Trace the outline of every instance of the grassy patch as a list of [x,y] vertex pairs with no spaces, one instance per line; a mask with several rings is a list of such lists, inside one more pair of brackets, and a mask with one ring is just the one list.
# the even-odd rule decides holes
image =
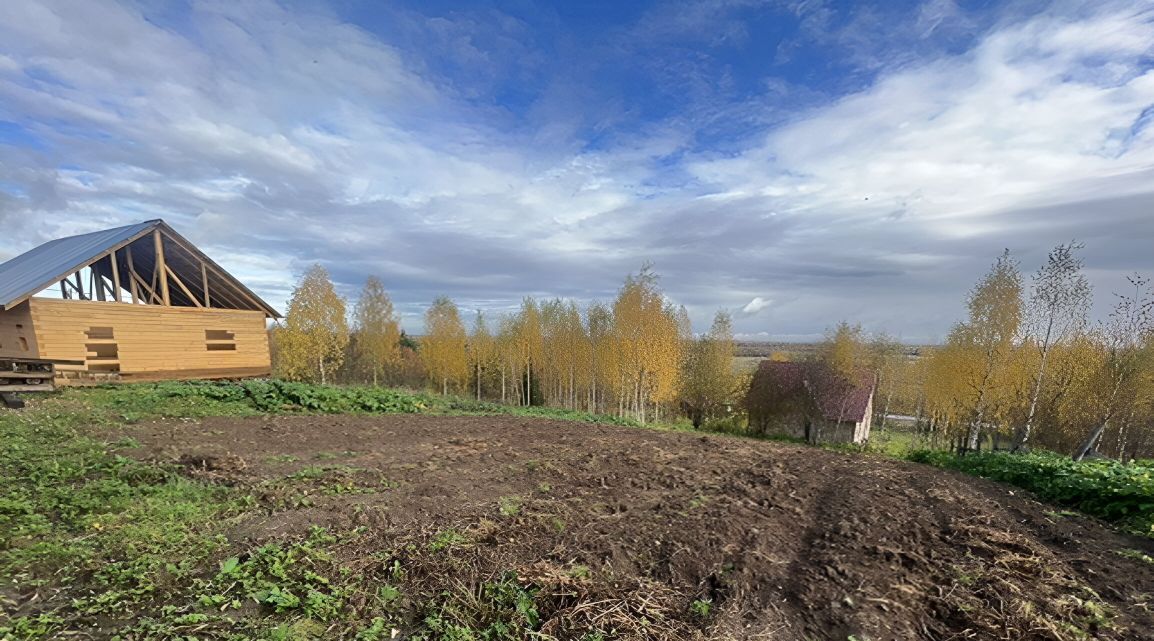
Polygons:
[[429,544],[429,549],[434,552],[438,552],[460,546],[466,544],[469,540],[467,536],[453,529],[447,529],[435,535]]
[[[107,422],[131,423],[158,418],[196,418],[212,416],[252,416],[266,414],[316,413],[353,414],[416,413],[447,415],[507,415],[626,426],[641,426],[638,422],[629,418],[538,406],[524,407],[453,397],[446,397],[390,388],[321,385],[275,380],[249,380],[236,382],[220,381],[190,381],[108,385],[85,388],[71,388],[47,397],[53,403],[73,411],[99,415]],[[355,451],[335,453],[318,453],[322,458],[356,455]],[[651,423],[649,427],[671,427]]]
[[955,470],[1011,484],[1031,491],[1041,499],[1119,524],[1139,534],[1154,537],[1154,468],[1136,464],[1125,465],[1114,461],[1102,460],[1075,462],[1068,457],[1046,452],[1034,452],[1026,454],[995,453],[971,453],[962,455],[941,451],[919,450],[908,455],[909,460]]
[[875,430],[871,432],[870,439],[866,449],[870,451],[901,458],[906,456],[914,451],[925,447],[923,440],[913,433],[896,427],[890,427],[884,430]]
[[498,505],[499,512],[502,516],[509,517],[515,516],[520,513],[522,507],[523,501],[519,496],[505,496],[499,498]]
[[52,596],[57,586],[84,585],[88,589],[67,604],[47,598],[33,609],[0,624],[0,638],[38,638],[73,618],[129,618],[190,579],[200,565],[220,551],[225,542],[216,528],[246,508],[243,496],[229,488],[190,481],[169,467],[143,464],[119,453],[135,444],[129,441],[110,443],[91,437],[82,427],[86,417],[96,422],[109,421],[108,415],[122,410],[124,405],[108,403],[99,411],[87,412],[67,404],[20,412],[0,412],[0,531],[0,588],[12,594],[36,590]]

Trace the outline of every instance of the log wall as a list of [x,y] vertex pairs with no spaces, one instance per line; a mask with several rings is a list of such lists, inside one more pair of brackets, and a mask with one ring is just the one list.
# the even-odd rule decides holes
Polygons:
[[0,356],[30,358],[38,358],[37,343],[29,304],[25,302],[9,310],[0,310]]
[[115,373],[131,378],[202,378],[267,375],[271,370],[265,315],[259,311],[137,305],[123,303],[34,298],[27,302],[40,358],[85,361],[83,368],[60,366],[58,371],[78,370]]

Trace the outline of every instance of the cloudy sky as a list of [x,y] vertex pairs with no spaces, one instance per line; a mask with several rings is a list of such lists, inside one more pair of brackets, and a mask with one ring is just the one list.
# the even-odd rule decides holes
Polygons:
[[357,1],[3,0],[0,4],[0,260],[51,238],[161,217],[280,307],[297,277],[310,262],[325,263],[344,294],[353,296],[368,273],[382,276],[411,330],[419,330],[423,308],[439,293],[467,308],[506,309],[525,295],[610,300],[625,275],[651,261],[671,299],[686,305],[700,329],[719,307],[734,311],[739,333],[780,338],[809,338],[844,318],[915,341],[941,338],[961,315],[963,294],[1006,246],[1032,271],[1057,242],[1081,239],[1101,314],[1128,272],[1154,273],[1154,0],[1120,2],[736,0],[625,2],[619,0]]

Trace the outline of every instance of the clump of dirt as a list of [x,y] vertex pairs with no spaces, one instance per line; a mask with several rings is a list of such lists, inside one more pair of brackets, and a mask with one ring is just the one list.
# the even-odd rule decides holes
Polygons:
[[[421,617],[431,602],[453,593],[461,603],[480,603],[485,587],[509,575],[534,592],[541,633],[572,640],[594,630],[622,639],[970,639],[1037,640],[1154,638],[1154,565],[1119,553],[1128,549],[1154,555],[1154,542],[1114,532],[1089,519],[1061,515],[1007,486],[914,464],[741,439],[506,417],[399,416],[214,419],[197,424],[158,423],[124,428],[145,446],[140,456],[182,463],[190,472],[273,490],[264,508],[237,526],[230,536],[238,548],[304,534],[316,525],[352,534],[333,553],[333,566],[377,584],[397,584],[405,596],[399,609]],[[373,613],[383,606],[355,598],[352,607]]]

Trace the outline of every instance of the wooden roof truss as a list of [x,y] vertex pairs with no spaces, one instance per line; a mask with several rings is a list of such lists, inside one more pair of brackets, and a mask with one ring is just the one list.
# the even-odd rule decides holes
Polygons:
[[205,255],[162,223],[114,247],[89,263],[59,278],[59,284],[62,297],[69,300],[89,300],[151,305],[263,311],[275,319],[280,315]]

